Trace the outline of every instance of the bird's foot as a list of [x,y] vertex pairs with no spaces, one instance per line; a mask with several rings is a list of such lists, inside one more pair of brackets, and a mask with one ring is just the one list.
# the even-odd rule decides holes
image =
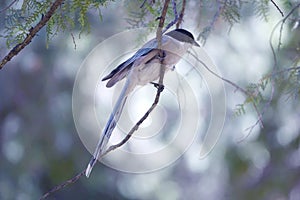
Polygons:
[[157,17],[155,20],[157,21],[161,19],[163,17],[161,16]]
[[154,87],[158,89],[160,93],[161,92],[164,90],[164,85],[158,84],[160,83],[151,82],[150,83],[154,85]]
[[165,50],[164,52],[163,50],[161,54],[160,52],[157,56],[160,62],[162,63],[164,59],[166,56]]

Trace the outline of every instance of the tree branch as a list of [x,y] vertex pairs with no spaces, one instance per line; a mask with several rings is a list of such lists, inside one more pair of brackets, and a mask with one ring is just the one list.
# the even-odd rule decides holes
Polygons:
[[[266,110],[270,105],[272,101],[274,94],[275,89],[274,82],[272,82],[271,93],[269,100],[266,102],[257,120],[252,126],[248,127],[245,131],[249,131],[248,132],[245,136],[238,140],[239,143],[246,139],[252,132],[255,127],[261,122],[262,122],[262,117],[264,114]],[[255,110],[257,111],[257,109],[255,106]]]
[[71,184],[72,184],[78,181],[80,177],[84,176],[85,174],[85,168],[84,170],[72,178],[54,187],[42,196],[40,199],[41,200],[45,199],[55,192],[60,190]]
[[186,0],[183,0],[182,4],[182,8],[177,22],[176,27],[177,28],[179,28],[183,21],[184,14],[186,5]]
[[[158,104],[163,87],[163,81],[165,70],[165,66],[163,63],[163,59],[164,59],[163,55],[162,44],[161,39],[162,41],[162,28],[163,28],[166,15],[168,7],[170,0],[166,0],[163,8],[159,23],[157,30],[157,34],[156,36],[158,43],[158,47],[156,48],[160,49],[159,55],[161,59],[160,62],[161,62],[160,71],[159,83],[159,87],[157,87],[157,92],[155,98],[155,99],[152,105],[144,115],[135,125],[126,136],[122,141],[115,145],[110,146],[104,153],[99,156],[99,158],[101,158],[110,152],[120,147],[126,143],[131,137],[136,130],[138,130],[139,126],[143,123],[144,119],[145,121],[149,115],[154,109],[157,105]],[[80,177],[84,176],[86,171],[84,168],[84,170],[72,178],[56,186],[42,196],[41,199],[44,199],[48,197],[55,192],[56,192],[62,189],[71,184],[73,184],[78,181]]]
[[170,22],[165,28],[163,32],[164,33],[165,32],[178,21],[178,16],[177,9],[176,0],[172,0],[173,10],[174,16],[175,16],[173,21]]
[[213,29],[215,25],[215,24],[221,15],[221,14],[223,10],[226,5],[227,0],[226,0],[222,3],[221,4],[220,0],[215,1],[217,2],[218,8],[213,17],[213,18],[208,26],[205,27],[201,33],[199,33],[198,37],[197,35],[197,40],[201,40],[199,39],[202,38],[202,45],[204,46],[208,37]]
[[56,0],[51,6],[49,10],[34,27],[30,29],[28,34],[26,38],[22,42],[18,44],[1,60],[0,65],[0,69],[2,69],[7,62],[8,62],[15,56],[23,49],[29,44],[36,35],[46,24],[50,19],[54,13],[58,8],[64,1],[65,0]]
[[282,11],[278,5],[273,1],[275,0],[271,0],[272,4],[274,5],[281,15],[283,18],[284,16],[284,15]]
[[[267,79],[268,78],[272,81],[271,88],[271,93],[270,97],[263,107],[262,111],[259,116],[259,118],[256,122],[255,124],[245,130],[248,131],[249,131],[247,135],[239,140],[239,142],[240,142],[249,136],[252,131],[257,124],[260,123],[262,117],[266,110],[270,105],[272,101],[274,94],[275,88],[275,84],[273,80],[272,79],[274,76],[278,74],[287,72],[291,70],[299,69],[299,67],[293,67],[281,70],[278,71],[278,65],[277,58],[274,47],[273,47],[272,43],[272,39],[275,31],[278,26],[280,25],[280,33],[279,37],[278,50],[280,49],[281,44],[281,40],[283,28],[283,26],[286,21],[297,8],[300,7],[300,3],[293,7],[288,14],[284,17],[284,15],[280,9],[274,1],[271,1],[276,7],[284,18],[277,23],[273,29],[269,40],[270,45],[274,60],[274,64],[273,71],[272,73],[264,77],[263,79]],[[256,110],[257,110],[256,106],[255,109]]]
[[273,46],[272,42],[275,31],[280,24],[280,32],[278,46],[277,50],[278,49],[279,51],[281,44],[281,40],[282,36],[283,26],[286,21],[292,14],[294,12],[300,7],[300,3],[299,3],[293,7],[288,14],[275,25],[271,33],[269,40],[269,42],[273,56],[274,62],[274,71],[277,67],[278,63],[276,54],[275,49]]

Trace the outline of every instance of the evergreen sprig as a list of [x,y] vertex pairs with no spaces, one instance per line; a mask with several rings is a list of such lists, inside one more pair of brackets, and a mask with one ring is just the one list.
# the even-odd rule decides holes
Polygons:
[[[9,48],[23,41],[27,35],[30,29],[36,25],[47,11],[53,2],[52,0],[24,0],[21,7],[16,7],[12,6],[6,11],[5,22],[5,26],[3,32],[0,36],[6,39],[6,44],[8,48]],[[90,30],[88,19],[88,14],[90,10],[94,8],[98,11],[101,17],[100,7],[105,6],[109,0],[66,0],[53,15],[47,24],[46,31],[47,44],[51,39],[51,38],[61,31],[63,32],[67,30],[70,31],[73,29],[80,29],[81,32]]]
[[242,1],[240,0],[226,0],[222,2],[220,2],[223,8],[221,11],[221,15],[225,21],[229,23],[231,26],[240,21],[240,12],[242,5]]

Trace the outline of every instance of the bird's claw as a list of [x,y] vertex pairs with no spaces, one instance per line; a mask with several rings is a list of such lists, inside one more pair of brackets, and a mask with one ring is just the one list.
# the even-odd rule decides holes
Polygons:
[[165,51],[161,51],[163,52],[158,54],[158,58],[160,62],[164,62],[163,61],[166,56],[166,55]]
[[154,85],[154,87],[158,89],[160,93],[161,92],[164,90],[164,85],[158,84],[160,83],[151,82],[150,83]]

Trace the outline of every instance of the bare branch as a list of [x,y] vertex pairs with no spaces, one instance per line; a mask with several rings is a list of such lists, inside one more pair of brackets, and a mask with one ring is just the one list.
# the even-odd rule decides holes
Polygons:
[[274,1],[275,0],[271,0],[272,4],[274,5],[281,15],[283,18],[284,16],[284,15],[282,11],[279,7]]
[[183,0],[182,4],[182,8],[177,22],[176,27],[177,28],[179,28],[181,25],[182,24],[185,11],[186,4],[186,0]]
[[74,35],[73,33],[69,34],[71,35],[73,44],[74,44],[74,49],[75,51],[77,47]]
[[[156,38],[158,43],[158,49],[160,50],[159,55],[161,59],[160,74],[159,81],[159,85],[162,86],[163,86],[163,80],[165,72],[165,66],[161,63],[163,63],[163,50],[161,49],[162,45],[162,28],[163,28],[166,16],[168,7],[170,0],[165,0],[164,6],[162,12],[156,34]],[[160,95],[156,95],[158,98],[154,98],[158,101]],[[161,91],[158,87],[157,93],[160,93]]]
[[173,21],[170,22],[165,28],[163,32],[164,33],[165,32],[178,21],[178,16],[177,9],[176,0],[172,0],[173,9],[174,15],[175,16]]
[[300,66],[295,66],[297,67],[292,67],[284,69],[277,71],[273,71],[272,73],[265,76],[264,77],[263,79],[266,79],[271,78],[279,74],[281,74],[289,71],[296,70],[300,70]]
[[78,181],[80,177],[84,176],[85,174],[85,170],[84,170],[78,174],[70,179],[56,186],[42,196],[40,199],[41,200],[45,199],[55,192],[60,190],[68,186],[69,185],[74,183]]
[[251,134],[253,130],[258,124],[262,122],[262,117],[265,112],[270,105],[273,99],[275,88],[275,84],[273,80],[271,90],[271,94],[269,99],[264,106],[262,111],[259,117],[255,123],[251,126],[246,129],[247,130],[244,130],[249,132],[243,137],[237,141],[239,143],[243,141],[247,138],[248,138],[250,134]]
[[147,0],[144,0],[140,7],[141,8],[143,8]]
[[[144,0],[140,7],[141,8],[143,8],[145,5],[147,1],[148,0]],[[149,0],[148,4],[152,5],[153,4],[155,3],[155,0]]]
[[280,24],[280,32],[278,46],[278,51],[280,48],[281,44],[281,40],[282,36],[283,26],[286,21],[292,14],[292,13],[296,11],[299,6],[300,8],[300,3],[297,4],[297,5],[292,8],[288,14],[275,25],[271,33],[269,40],[269,42],[273,56],[274,62],[274,70],[278,67],[278,63],[276,54],[275,49],[273,46],[272,42],[275,31]]
[[18,44],[1,60],[0,65],[0,69],[2,69],[7,62],[8,62],[15,56],[23,49],[29,44],[36,35],[46,24],[58,8],[64,1],[65,0],[56,0],[51,6],[49,10],[34,27],[30,29],[28,34],[26,38],[22,42]]
[[103,154],[98,157],[101,158],[110,152],[120,147],[126,143],[131,137],[136,130],[138,130],[139,126],[146,120],[149,115],[154,109],[157,105],[159,101],[160,95],[162,91],[162,90],[158,88],[155,98],[155,99],[152,105],[151,106],[143,116],[135,125],[129,132],[123,140],[118,143],[114,145],[111,145]]
[[215,24],[221,15],[222,11],[226,5],[227,0],[226,0],[222,3],[221,4],[220,0],[217,0],[218,8],[218,9],[214,15],[213,19],[212,20],[208,26],[204,28],[204,30],[197,36],[197,40],[200,40],[201,36],[203,39],[202,45],[205,45],[206,40],[213,29],[215,25]]

